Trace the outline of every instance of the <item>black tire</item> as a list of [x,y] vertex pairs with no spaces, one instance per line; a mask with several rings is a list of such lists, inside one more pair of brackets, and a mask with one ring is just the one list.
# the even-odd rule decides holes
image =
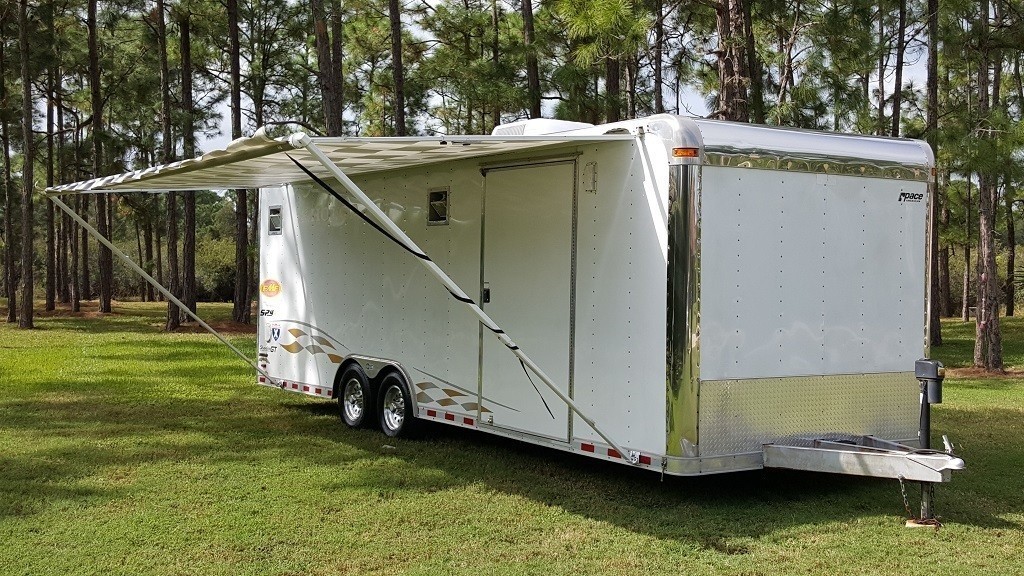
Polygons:
[[404,378],[396,372],[392,372],[383,378],[378,389],[377,410],[379,422],[382,431],[389,437],[407,437],[411,435],[415,427],[415,419],[412,398]]
[[337,397],[342,418],[346,425],[352,428],[357,428],[365,426],[374,420],[371,415],[375,405],[372,388],[365,373],[358,364],[352,363],[340,375],[337,388]]

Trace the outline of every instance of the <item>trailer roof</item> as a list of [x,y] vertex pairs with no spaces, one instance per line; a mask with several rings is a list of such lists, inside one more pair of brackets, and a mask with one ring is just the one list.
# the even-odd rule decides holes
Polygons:
[[[65,194],[116,191],[162,192],[172,190],[201,190],[269,187],[309,179],[288,157],[293,157],[319,176],[327,179],[332,176],[303,148],[297,146],[299,134],[281,138],[269,138],[261,129],[251,137],[234,140],[225,149],[212,151],[196,158],[100,178],[48,188],[47,194]],[[564,146],[634,139],[628,134],[593,135],[410,137],[366,138],[342,137],[316,137],[310,139],[348,175],[514,152],[528,151]]]

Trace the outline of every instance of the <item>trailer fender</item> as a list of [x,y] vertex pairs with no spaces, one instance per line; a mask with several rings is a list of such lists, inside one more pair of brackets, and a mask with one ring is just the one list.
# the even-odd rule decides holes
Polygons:
[[[408,386],[412,386],[414,382],[402,365],[397,361],[375,357],[354,354],[348,356],[341,364],[335,376],[334,385],[334,393],[337,398],[340,376],[348,365],[355,362],[361,367],[369,380],[375,397],[379,392],[380,383],[390,372],[396,372],[404,379]],[[415,397],[411,397],[413,415],[418,414],[418,404]]]
[[[335,398],[339,398],[342,375],[348,367],[354,364],[358,365],[363,369],[364,373],[366,372],[365,367],[360,364],[355,358],[349,357],[340,364],[333,378],[333,392],[332,396]],[[373,380],[373,377],[367,374],[368,379]]]

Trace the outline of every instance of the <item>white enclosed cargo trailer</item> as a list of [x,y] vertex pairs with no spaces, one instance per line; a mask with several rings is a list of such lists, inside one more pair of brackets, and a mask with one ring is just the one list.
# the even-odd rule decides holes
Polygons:
[[348,425],[380,425],[388,435],[403,434],[419,420],[430,420],[677,475],[714,473],[772,466],[940,482],[964,464],[950,453],[920,450],[924,387],[915,376],[914,362],[927,355],[926,244],[933,158],[928,147],[919,141],[811,132],[662,115],[599,126],[536,120],[501,126],[490,136],[414,138],[268,138],[260,134],[194,160],[53,189],[50,194],[110,190],[260,188],[259,383],[340,402]]

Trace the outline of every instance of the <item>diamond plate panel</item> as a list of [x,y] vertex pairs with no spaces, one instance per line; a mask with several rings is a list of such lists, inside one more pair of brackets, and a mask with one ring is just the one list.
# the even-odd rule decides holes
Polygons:
[[912,372],[898,373],[816,376],[736,380],[701,381],[699,397],[699,455],[708,456],[760,451],[762,444],[797,437],[816,437],[850,435],[873,435],[888,439],[916,439],[919,413],[919,387]]

